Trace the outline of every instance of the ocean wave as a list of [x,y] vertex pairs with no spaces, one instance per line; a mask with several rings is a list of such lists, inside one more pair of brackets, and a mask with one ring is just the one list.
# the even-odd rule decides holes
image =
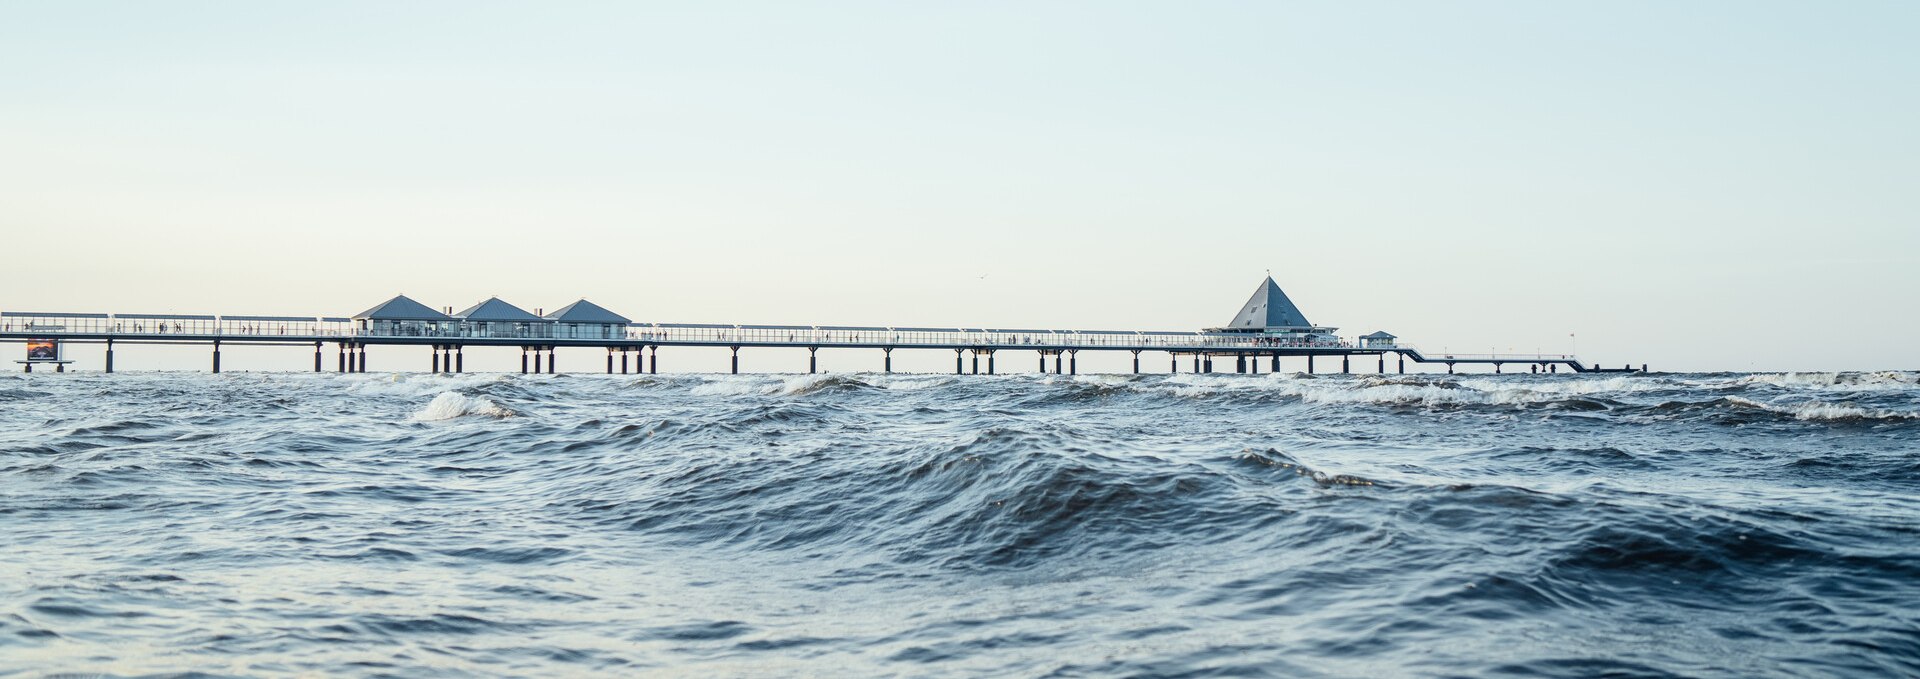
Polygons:
[[1891,391],[1920,389],[1920,373],[1893,371],[1871,372],[1807,372],[1765,373],[1742,375],[1730,381],[1734,384],[1746,386],[1760,385],[1791,389],[1870,391],[1886,390]]
[[511,417],[516,414],[487,398],[471,396],[453,391],[442,391],[430,403],[414,413],[412,420],[422,422],[448,420],[471,415],[499,418]]
[[[1745,375],[922,375],[868,373],[808,375],[534,376],[502,375],[48,375],[0,383],[47,392],[0,408],[0,538],[15,563],[0,602],[0,675],[60,671],[158,676],[231,665],[319,674],[620,675],[662,671],[723,676],[772,668],[795,675],[1364,674],[1384,666],[1449,677],[1503,673],[1788,676],[1800,670],[1867,676],[1915,674],[1920,654],[1906,627],[1920,589],[1920,501],[1914,497],[1920,388],[1851,389],[1843,376],[1787,387]],[[385,644],[414,650],[368,659],[364,649]]]
[[1920,412],[1906,412],[1864,407],[1847,402],[1811,402],[1769,403],[1732,395],[1724,400],[1731,405],[1759,410],[1791,417],[1798,420],[1824,422],[1896,422],[1920,420]]

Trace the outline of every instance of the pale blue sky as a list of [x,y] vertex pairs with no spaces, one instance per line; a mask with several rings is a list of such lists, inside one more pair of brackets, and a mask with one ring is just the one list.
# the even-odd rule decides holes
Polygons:
[[0,3],[0,222],[14,247],[0,274],[0,309],[76,311],[347,314],[403,291],[431,305],[463,307],[489,295],[551,309],[584,295],[639,320],[1187,329],[1224,323],[1269,268],[1311,319],[1356,334],[1384,328],[1428,349],[1565,351],[1573,331],[1586,358],[1676,369],[1911,369],[1920,252],[1920,4],[1912,3],[784,3]]

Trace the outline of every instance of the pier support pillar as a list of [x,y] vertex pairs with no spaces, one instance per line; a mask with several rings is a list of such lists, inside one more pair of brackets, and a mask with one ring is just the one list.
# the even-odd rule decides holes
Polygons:
[[[113,342],[110,338],[105,345],[105,357],[104,368],[106,373],[110,374],[114,372],[113,357]],[[318,343],[316,343],[316,371],[319,371]]]
[[1315,356],[1311,354],[1306,355],[1307,374],[1315,374]]
[[1247,369],[1246,358],[1244,354],[1236,354],[1236,374],[1247,374]]
[[528,373],[529,360],[528,351],[528,347],[522,346],[522,352],[520,372],[523,375]]
[[317,340],[314,345],[315,352],[314,355],[314,363],[313,372],[323,372],[323,344]]
[[217,340],[213,342],[212,357],[212,372],[216,374],[220,373],[220,344]]
[[1210,354],[1205,357],[1205,372],[1208,374],[1212,374],[1214,370],[1212,358],[1214,357]]
[[995,374],[995,360],[994,356],[995,352],[991,350],[986,351],[987,361],[987,374],[991,375]]
[[346,347],[345,343],[336,343],[337,351],[336,364],[337,372],[342,373],[346,372]]
[[1350,356],[1344,355],[1342,357],[1342,374],[1350,374]]
[[955,374],[957,375],[964,374],[963,363],[963,356],[964,350],[960,349],[955,349],[956,353],[956,363]]
[[431,355],[431,373],[438,374],[441,370],[441,349],[440,345],[430,345]]
[[1046,362],[1047,352],[1043,350],[1039,352],[1039,372],[1043,374],[1047,373]]
[[1276,352],[1271,356],[1270,373],[1279,373],[1281,370],[1280,354]]
[[356,371],[360,373],[367,373],[367,356],[365,344],[356,344],[355,351],[356,357],[355,361],[356,365]]
[[620,351],[620,374],[624,375],[628,374],[630,349],[626,348],[622,348]]
[[464,373],[464,362],[463,345],[455,345],[453,349],[454,365],[454,372],[459,373]]
[[32,363],[23,363],[24,373],[32,373]]
[[538,374],[543,372],[543,367],[542,363],[543,359],[543,351],[539,348],[535,348],[533,352],[533,373]]
[[1404,354],[1397,353],[1398,371],[1401,374],[1405,374],[1406,370],[1406,358]]
[[1170,374],[1177,374],[1177,369],[1178,365],[1177,360],[1177,354],[1170,353]]
[[883,348],[883,372],[887,373],[891,373],[891,348]]
[[817,353],[818,347],[809,347],[809,359],[808,370],[809,374],[813,374],[817,373]]
[[1385,355],[1383,353],[1378,355],[1378,362],[1377,373],[1381,374],[1385,374]]
[[969,352],[971,361],[971,374],[980,375],[980,354],[982,353],[977,350],[973,350]]
[[612,347],[608,347],[607,349],[605,373],[610,375],[613,374],[614,358],[615,349]]
[[648,372],[651,374],[657,374],[657,353],[658,345],[653,345],[649,350],[651,357],[648,362]]
[[1055,361],[1054,362],[1054,374],[1064,374],[1062,368],[1062,361],[1064,352],[1060,352],[1056,351],[1054,354]]
[[1139,357],[1141,352],[1140,350],[1133,350],[1132,369],[1132,374],[1140,374],[1140,361]]
[[1077,374],[1077,350],[1071,350],[1069,353],[1069,374]]
[[1502,363],[1494,363],[1495,370],[1495,374],[1502,374]]
[[548,374],[557,374],[557,358],[556,347],[549,346],[547,349],[547,370]]
[[1199,375],[1202,371],[1202,358],[1199,353],[1195,353],[1193,357],[1193,365],[1192,372]]
[[1448,374],[1451,375],[1455,373],[1455,367],[1453,363],[1449,362],[1447,365],[1448,369]]
[[739,361],[738,354],[740,347],[734,346],[729,348],[731,349],[731,359],[730,366],[731,374],[739,374]]

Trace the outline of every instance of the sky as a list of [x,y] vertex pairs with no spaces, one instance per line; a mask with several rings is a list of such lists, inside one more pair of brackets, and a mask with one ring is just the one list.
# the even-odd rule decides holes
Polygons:
[[[462,308],[489,296],[549,310],[583,297],[643,321],[1188,330],[1224,324],[1269,271],[1311,320],[1352,335],[1385,329],[1429,351],[1577,351],[1586,360],[1695,371],[1916,369],[1920,272],[1920,4],[1909,2],[1312,3],[1294,2],[641,3],[637,2],[0,2],[0,230],[10,245],[0,271],[0,310],[350,315],[402,292],[431,306]],[[299,369],[311,355],[286,349],[245,360],[257,368]],[[803,370],[804,353],[750,359],[754,370]],[[822,356],[828,369],[873,369],[874,356]],[[721,369],[725,356],[688,351],[683,369]],[[199,357],[153,348],[153,364],[199,365]],[[394,348],[394,364],[428,362]]]

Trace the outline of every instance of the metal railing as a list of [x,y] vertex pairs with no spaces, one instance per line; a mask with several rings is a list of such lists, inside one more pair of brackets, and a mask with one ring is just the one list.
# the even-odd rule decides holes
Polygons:
[[93,314],[0,312],[0,334],[133,336],[145,339],[181,336],[294,341],[305,338],[408,338],[616,341],[620,342],[731,345],[926,347],[1001,349],[1159,349],[1182,351],[1312,350],[1391,350],[1409,346],[1375,341],[1359,346],[1348,340],[1201,332],[819,326],[791,326],[647,323],[613,324],[575,324],[550,322],[424,321],[372,321],[325,317],[229,316],[174,314]]

